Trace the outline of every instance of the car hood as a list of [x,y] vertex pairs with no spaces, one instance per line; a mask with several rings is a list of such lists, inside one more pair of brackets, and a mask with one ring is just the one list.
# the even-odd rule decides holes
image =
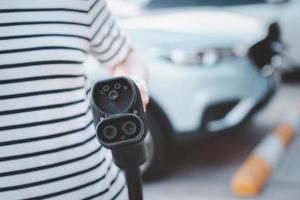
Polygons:
[[[164,33],[182,35],[188,35],[192,38],[196,38],[200,39],[203,38],[202,44],[205,46],[216,45],[220,47],[225,46],[229,44],[234,45],[234,44],[250,46],[266,36],[268,28],[269,27],[254,18],[231,12],[227,12],[211,8],[186,8],[184,9],[170,9],[146,12],[135,17],[126,18],[121,19],[121,24],[126,31],[132,36],[131,39],[135,42],[137,34],[146,34],[150,32],[158,32],[162,35]],[[149,42],[147,39],[142,42]],[[155,38],[156,42],[157,38]]]

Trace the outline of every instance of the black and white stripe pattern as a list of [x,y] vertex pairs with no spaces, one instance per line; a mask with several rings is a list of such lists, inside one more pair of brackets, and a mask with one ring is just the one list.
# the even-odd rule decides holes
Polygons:
[[72,199],[127,199],[127,192],[124,177],[118,168],[113,164],[110,152],[101,146],[96,139],[93,125],[88,96],[90,85],[86,76],[83,63],[89,53],[95,55],[102,65],[109,67],[121,62],[127,55],[130,46],[116,24],[104,0],[2,0],[0,7],[0,199]]

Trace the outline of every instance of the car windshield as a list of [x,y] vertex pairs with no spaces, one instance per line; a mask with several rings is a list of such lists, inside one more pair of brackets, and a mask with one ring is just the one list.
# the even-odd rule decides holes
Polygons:
[[264,3],[268,0],[126,0],[134,3],[144,7],[146,9],[166,8],[175,7],[200,6],[223,6],[238,5],[249,4]]

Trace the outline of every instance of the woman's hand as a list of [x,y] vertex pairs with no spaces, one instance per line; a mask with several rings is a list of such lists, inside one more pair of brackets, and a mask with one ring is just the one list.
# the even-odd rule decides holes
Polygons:
[[117,65],[113,68],[112,69],[111,74],[114,76],[127,76],[133,80],[137,85],[140,91],[141,96],[143,104],[144,110],[145,112],[147,106],[149,102],[149,93],[147,85],[148,75],[146,67],[144,63],[140,60],[138,55],[132,50],[131,50],[125,60]]
[[147,106],[149,103],[150,97],[147,91],[144,90],[146,89],[139,87],[140,91],[143,104],[144,111],[146,112],[147,108]]
[[144,110],[146,113],[146,109],[149,102],[150,96],[149,98],[149,93],[147,83],[144,81],[138,78],[134,77],[132,77],[132,80],[135,82],[138,87],[140,91],[140,93],[142,100]]

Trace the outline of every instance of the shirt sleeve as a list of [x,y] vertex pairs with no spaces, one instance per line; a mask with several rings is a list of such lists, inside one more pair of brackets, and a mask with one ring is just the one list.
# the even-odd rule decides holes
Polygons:
[[89,14],[91,17],[91,36],[90,43],[91,49],[90,47],[91,52],[98,60],[101,64],[101,66],[108,67],[112,67],[121,62],[126,58],[128,54],[131,47],[128,41],[125,36],[121,30],[118,26],[114,17],[107,6],[105,0],[96,0],[94,6],[90,9]]

